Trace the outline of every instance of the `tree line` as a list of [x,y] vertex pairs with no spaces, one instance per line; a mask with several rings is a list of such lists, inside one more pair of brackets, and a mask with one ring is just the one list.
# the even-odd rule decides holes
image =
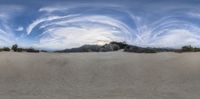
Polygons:
[[61,51],[56,51],[54,52],[66,53],[87,52],[110,52],[114,51],[123,50],[125,52],[143,53],[149,53],[166,52],[176,52],[180,53],[185,52],[200,52],[200,48],[192,47],[191,45],[185,46],[183,46],[183,47],[179,49],[169,48],[162,48],[146,47],[142,47],[138,46],[130,45],[125,42],[110,42],[109,44],[101,45],[103,46],[97,45],[84,45],[80,47],[68,49],[60,50]]
[[[126,52],[144,53],[149,53],[166,52],[196,52],[200,52],[200,48],[194,47],[190,46],[192,45],[184,46],[179,49],[163,48],[157,48],[145,47],[141,47],[127,44],[126,42],[111,42],[108,44],[106,44],[102,46],[96,45],[84,45],[80,47],[76,48],[62,50],[58,51],[53,51],[56,52],[66,53],[77,52],[107,52],[111,51],[124,50]],[[31,47],[29,48],[19,48],[17,44],[13,44],[11,48],[7,47],[0,48],[0,53],[1,51],[5,51],[22,52],[31,52],[35,53],[44,52],[49,52],[45,50],[38,50]]]
[[10,52],[8,51],[21,52],[32,52],[36,53],[41,52],[46,52],[44,51],[35,49],[31,47],[32,48],[21,48],[17,46],[19,45],[15,44],[14,45],[13,44],[11,48],[7,47],[0,48],[0,51],[5,51]]

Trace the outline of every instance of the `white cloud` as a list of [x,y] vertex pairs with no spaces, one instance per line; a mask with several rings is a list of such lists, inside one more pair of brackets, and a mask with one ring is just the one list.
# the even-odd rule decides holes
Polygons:
[[4,5],[0,4],[0,19],[7,20],[11,19],[13,17],[17,14],[21,12],[19,11],[23,11],[24,9],[24,7],[23,6],[15,5]]
[[7,14],[3,13],[0,13],[0,19],[8,19],[9,18]]
[[5,25],[1,26],[0,27],[0,47],[10,46],[10,45],[14,43],[15,39],[14,37],[14,33],[12,32],[10,28],[9,28]]
[[187,15],[192,16],[190,17],[200,18],[200,12],[188,12]]
[[10,46],[14,43],[15,43],[17,37],[15,37],[14,29],[10,27],[10,24],[12,24],[10,21],[10,19],[14,18],[17,14],[18,14],[24,9],[23,6],[13,5],[6,5],[0,4],[0,46],[2,47],[6,46]]
[[[39,43],[34,44],[35,47],[41,48],[56,49],[60,49],[76,47],[86,44],[97,44],[99,40],[100,41],[110,42],[111,41],[126,41],[130,43],[132,39],[132,33],[137,32],[131,28],[126,24],[121,21],[110,16],[104,15],[85,15],[77,13],[75,14],[69,14],[64,16],[60,16],[50,15],[40,18],[36,20],[27,27],[27,34],[30,34],[33,30],[34,28],[38,29],[42,29],[43,31],[44,32],[39,35],[39,38],[40,36]],[[45,9],[47,10],[47,8],[43,8],[39,10],[42,11]]]
[[[134,15],[128,11],[123,12],[124,16],[129,16],[133,19],[128,21],[132,21],[135,25],[136,29],[125,22],[114,16],[109,15],[105,14],[89,14],[81,13],[71,14],[67,13],[66,16],[58,16],[52,15],[54,11],[59,11],[64,14],[64,12],[68,12],[70,9],[70,7],[62,8],[64,7],[44,7],[38,11],[43,12],[52,13],[46,15],[49,17],[43,17],[34,21],[33,23],[28,26],[27,30],[27,34],[30,34],[33,30],[35,28],[43,30],[43,31],[39,36],[39,43],[35,43],[34,46],[39,48],[58,49],[62,49],[76,47],[80,46],[84,44],[96,44],[100,41],[106,41],[104,42],[115,41],[125,41],[128,43],[140,46],[161,47],[170,47],[177,48],[186,45],[200,46],[200,40],[199,34],[200,28],[194,24],[187,21],[176,18],[173,15],[165,16],[160,19],[153,21],[146,21],[146,17],[142,17],[139,15]],[[199,13],[190,13],[190,16],[200,17]],[[71,8],[78,8],[76,6]],[[116,9],[111,9],[114,10]]]
[[93,3],[92,5],[89,3],[81,3],[79,4],[57,4],[49,6],[47,6],[43,7],[38,10],[39,12],[43,12],[50,13],[58,11],[61,12],[67,12],[74,9],[83,7],[83,8],[86,7],[94,7],[99,8],[103,8],[107,7],[105,8],[111,8],[109,9],[114,8],[116,9],[114,9],[115,11],[118,7],[118,11],[119,9],[123,9],[125,7],[123,6],[122,8],[122,5],[111,4],[107,3],[100,3],[102,4],[98,3]]
[[166,47],[179,48],[183,46],[188,45],[196,46],[200,47],[200,41],[199,43],[200,36],[196,35],[191,32],[187,30],[181,29],[174,29],[176,30],[171,30],[167,33],[168,34],[158,38],[157,39],[156,41],[151,43],[152,46],[162,47]]
[[[103,25],[100,23],[100,19],[98,22],[95,16],[95,18],[89,17],[93,23],[89,22],[83,18],[82,19],[84,20],[79,20],[79,18],[76,19],[78,20],[74,20],[68,21],[69,23],[70,24],[74,22],[75,22],[77,26],[62,27],[58,27],[54,26],[46,29],[51,31],[43,35],[42,36],[39,44],[35,44],[35,47],[52,49],[50,48],[62,49],[76,47],[78,47],[85,44],[97,44],[99,40],[108,42],[113,41],[122,41],[127,39],[127,35],[122,32],[126,32],[127,34],[131,34],[130,33],[126,28],[126,27],[121,25],[123,24],[116,21],[116,20],[104,17],[104,21],[101,21],[102,22],[105,24]],[[55,22],[55,24],[58,24],[58,22]],[[87,21],[85,22],[80,22],[82,21]],[[65,25],[66,25],[66,23],[62,24]],[[96,21],[93,20],[95,19]],[[115,27],[117,28],[112,28]],[[54,30],[49,30],[52,29]],[[107,23],[107,27],[106,25]],[[118,33],[118,37],[117,35]]]
[[24,29],[24,28],[20,26],[20,27],[17,28],[16,31],[23,31]]
[[[108,41],[112,41],[110,37],[109,39],[109,36],[114,37],[110,31],[102,28],[94,28],[87,30],[89,29],[83,28],[60,28],[53,32],[52,32],[50,37],[45,37],[45,36],[41,38],[40,43],[41,44],[37,45],[38,47],[51,48],[63,49],[65,48],[78,47],[85,44],[96,44],[98,40]],[[116,37],[117,38],[112,38],[114,39],[118,38]]]
[[51,21],[58,19],[60,19],[65,18],[70,16],[50,16],[48,17],[40,18],[34,21],[28,26],[26,30],[28,35],[30,34],[35,27],[44,22],[48,21],[52,22]]
[[39,12],[44,12],[51,13],[55,11],[60,11],[67,10],[67,8],[66,7],[56,6],[57,7],[53,6],[55,7],[44,7],[39,9]]

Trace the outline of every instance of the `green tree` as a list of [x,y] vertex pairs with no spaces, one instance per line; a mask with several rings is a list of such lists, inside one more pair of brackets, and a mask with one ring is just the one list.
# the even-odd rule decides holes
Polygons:
[[18,47],[18,45],[16,44],[14,44],[11,49],[15,52],[17,51]]
[[184,46],[182,47],[182,51],[187,52],[193,52],[194,50],[194,48],[190,45],[186,46]]
[[6,47],[5,47],[1,50],[6,51],[10,51],[10,48]]

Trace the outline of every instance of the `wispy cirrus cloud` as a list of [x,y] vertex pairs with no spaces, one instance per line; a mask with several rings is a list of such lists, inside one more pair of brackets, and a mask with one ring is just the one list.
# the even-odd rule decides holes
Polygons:
[[57,19],[64,18],[60,16],[47,16],[49,17],[40,18],[34,21],[28,26],[26,30],[28,35],[29,34],[30,34],[35,27],[40,24],[47,21],[51,21]]
[[[175,2],[171,0],[162,2],[158,0],[154,0],[157,2],[148,2],[144,0],[132,2],[135,0],[124,0],[126,1],[117,0],[116,2],[103,0],[104,1],[92,2],[84,2],[80,3],[74,2],[67,3],[48,4],[41,5],[36,7],[30,6],[30,9],[24,9],[23,6],[11,5],[4,5],[0,6],[0,40],[6,44],[9,40],[16,43],[22,44],[23,42],[27,42],[26,46],[31,46],[39,48],[52,49],[62,49],[76,47],[80,46],[84,44],[98,44],[99,41],[107,42],[114,41],[125,41],[130,44],[141,46],[160,47],[169,47],[178,48],[184,45],[200,46],[199,42],[200,42],[199,36],[200,28],[200,12],[197,8],[199,4],[194,3],[194,1],[189,3],[185,1],[178,6],[177,5],[181,2],[177,1]],[[28,10],[24,12],[28,12],[31,11],[31,13],[17,13],[24,10]],[[15,16],[19,15],[19,17]]]
[[23,6],[15,5],[6,5],[0,4],[0,18],[4,20],[7,20],[12,18],[16,15],[25,8]]
[[60,6],[56,6],[52,7],[48,6],[49,7],[43,7],[39,9],[39,12],[43,12],[50,13],[57,11],[63,11],[68,9],[68,8]]
[[17,28],[16,31],[23,31],[24,29],[25,28],[21,26]]
[[[97,11],[89,11],[90,7],[86,7],[86,8],[82,7],[80,8],[85,10],[82,12],[76,12],[76,11],[81,9],[79,8],[74,8],[70,9],[68,8],[60,10],[59,11],[64,14],[65,15],[57,15],[51,14],[47,16],[46,15],[46,14],[29,25],[27,29],[27,33],[28,35],[32,32],[34,28],[38,30],[38,29],[43,31],[44,32],[40,33],[39,39],[40,37],[39,42],[34,45],[40,48],[57,49],[62,49],[66,48],[77,47],[86,44],[96,44],[100,40],[109,42],[112,41],[126,41],[130,43],[132,38],[135,36],[130,32],[136,32],[125,23],[123,21],[116,17],[112,16],[112,14],[100,14],[96,13],[92,13]],[[69,12],[74,12],[72,13],[63,13],[68,11]],[[96,10],[100,10],[103,8],[100,8]],[[129,16],[128,12],[127,14],[126,12],[127,16]],[[113,11],[113,9],[110,10]],[[85,13],[83,12],[86,11]]]
[[11,46],[14,42],[15,44],[16,40],[15,33],[11,26],[12,26],[12,25],[10,21],[12,19],[21,11],[23,10],[23,7],[22,6],[14,5],[0,5],[0,44],[1,48],[3,46]]
[[[193,23],[188,20],[184,22],[184,19],[188,17],[186,12],[180,12],[187,16],[181,20],[180,15],[177,15],[176,12],[172,11],[171,15],[167,16],[162,16],[156,20],[147,20],[143,15],[139,14],[135,14],[128,10],[122,11],[124,10],[117,10],[112,7],[108,6],[108,7],[104,6],[104,8],[96,6],[94,10],[92,6],[83,7],[85,6],[80,6],[62,8],[56,7],[41,8],[38,12],[45,11],[52,14],[45,14],[40,18],[36,20],[28,26],[27,31],[28,35],[35,31],[32,29],[34,29],[43,31],[38,36],[38,42],[33,45],[39,48],[57,49],[61,49],[82,46],[80,45],[87,44],[97,44],[98,41],[125,41],[129,43],[141,46],[166,47],[170,47],[177,48],[189,44],[196,46],[198,46],[199,36],[198,32],[200,31],[199,26]],[[61,13],[60,15],[53,12]],[[128,22],[124,20],[129,19]],[[118,16],[115,15],[117,12]],[[114,7],[119,7],[118,5]],[[195,16],[194,15],[189,16]]]

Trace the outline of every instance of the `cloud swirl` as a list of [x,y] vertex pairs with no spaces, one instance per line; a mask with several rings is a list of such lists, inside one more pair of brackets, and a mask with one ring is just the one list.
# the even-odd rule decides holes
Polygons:
[[[131,43],[133,39],[136,35],[135,36],[136,31],[129,26],[120,19],[120,16],[116,17],[109,13],[107,13],[107,11],[111,11],[113,13],[119,13],[119,15],[123,12],[119,12],[121,11],[110,9],[106,9],[101,8],[94,10],[88,10],[92,8],[87,8],[83,7],[79,8],[75,8],[59,11],[57,12],[65,14],[61,16],[58,16],[50,14],[50,17],[49,15],[36,20],[28,26],[27,30],[27,34],[30,35],[30,33],[34,32],[34,28],[36,30],[42,30],[42,33],[36,38],[39,38],[39,43],[34,46],[48,48],[55,48],[62,49],[66,48],[77,47],[86,44],[97,44],[97,42],[102,41],[106,42],[115,41],[125,41],[129,43]],[[80,12],[77,13],[76,10],[80,10],[81,9],[85,9]],[[127,13],[125,14],[131,18],[131,16]],[[98,13],[98,10],[101,10],[102,13]],[[66,13],[66,14],[63,12],[68,12],[71,11],[71,13]],[[51,11],[47,11],[52,13],[52,9]],[[102,11],[103,10],[105,10],[105,12]]]
[[[186,10],[175,9],[165,10],[162,14],[155,12],[150,13],[144,10],[134,11],[128,8],[115,5],[78,5],[74,6],[51,6],[38,8],[36,12],[39,15],[32,21],[23,26],[19,25],[14,26],[7,23],[11,22],[9,21],[2,20],[10,14],[6,14],[0,11],[0,40],[1,46],[10,45],[14,43],[18,43],[28,47],[30,46],[42,49],[51,49],[49,50],[62,49],[76,47],[86,44],[92,44],[107,43],[111,41],[124,41],[130,44],[141,46],[158,47],[162,47],[179,48],[185,45],[191,45],[195,46],[200,47],[200,23],[200,13],[196,9],[190,8]],[[13,19],[9,17],[6,20]]]

